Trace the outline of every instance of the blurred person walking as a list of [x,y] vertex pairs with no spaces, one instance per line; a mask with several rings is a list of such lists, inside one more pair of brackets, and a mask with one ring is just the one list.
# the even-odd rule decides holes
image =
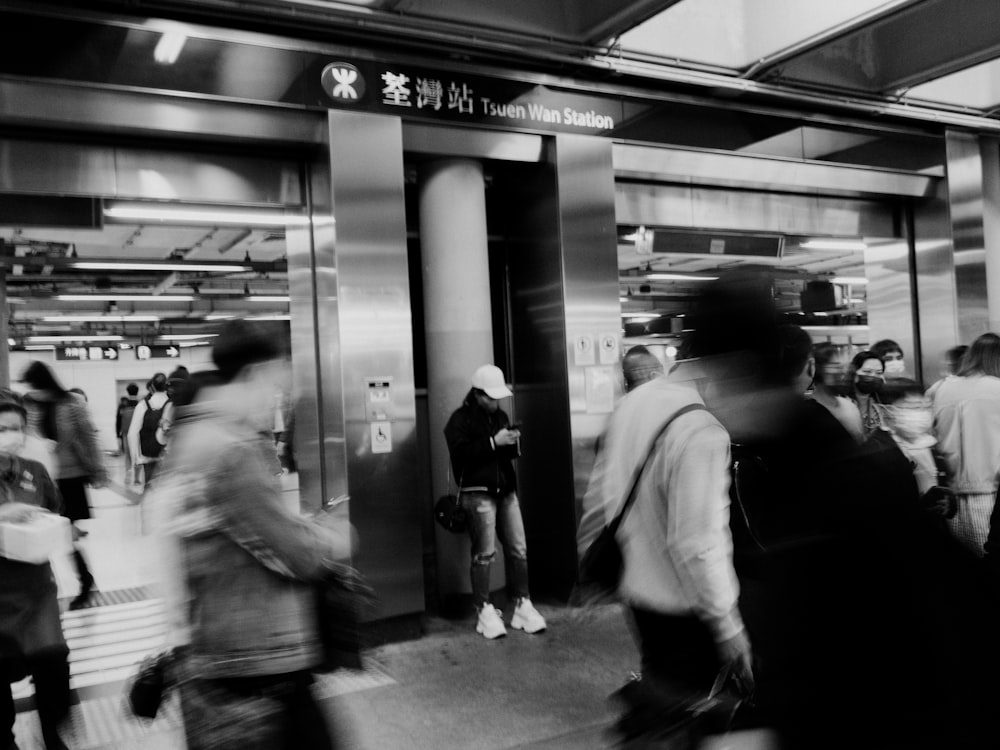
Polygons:
[[957,345],[946,350],[943,362],[943,368],[941,372],[941,377],[936,381],[927,389],[926,396],[933,400],[936,392],[942,383],[958,377],[957,373],[961,365],[963,359],[969,347],[966,345]]
[[941,454],[946,466],[949,486],[957,495],[957,513],[947,522],[955,536],[978,556],[982,556],[990,525],[990,517],[994,507],[1000,470],[1000,337],[993,333],[985,333],[977,338],[968,349],[955,378],[941,383],[933,397],[934,428]]
[[[67,646],[61,626],[56,584],[50,562],[35,564],[0,557],[0,680],[5,684],[0,689],[0,747],[17,750],[13,733],[16,716],[10,685],[30,674],[34,682],[35,704],[46,750],[64,750],[66,746],[59,735],[59,728],[68,715],[70,707],[70,680]],[[27,413],[21,404],[8,394],[0,403],[0,522],[26,523],[39,509],[60,513],[61,501],[55,485],[42,463],[17,456],[24,443]]]
[[[602,471],[593,477],[588,493],[600,494],[607,523],[619,513],[627,497],[634,493],[634,501],[616,534],[625,562],[619,593],[630,613],[642,662],[642,695],[672,694],[683,701],[706,696],[723,668],[729,669],[746,692],[752,687],[751,649],[738,606],[739,589],[732,561],[732,541],[728,524],[729,434],[707,410],[695,389],[660,377],[627,394],[612,415],[604,438]],[[646,726],[646,698],[636,698],[618,725],[625,735],[657,731],[657,726]]]
[[471,387],[460,408],[453,412],[444,430],[454,476],[460,490],[460,498],[467,515],[472,557],[470,574],[477,619],[476,631],[489,640],[507,635],[501,613],[490,603],[490,569],[496,554],[496,535],[503,544],[509,571],[508,586],[516,602],[510,625],[527,633],[537,633],[546,629],[546,622],[530,601],[526,539],[517,493],[513,462],[520,454],[520,431],[499,406],[499,401],[513,395],[498,367],[486,364],[478,368],[472,376]]
[[183,601],[170,609],[174,616],[170,631],[181,645],[181,704],[189,750],[317,750],[333,747],[330,731],[310,689],[313,669],[322,664],[323,656],[317,628],[314,583],[324,580],[337,563],[350,556],[350,533],[338,531],[329,515],[310,519],[289,511],[281,498],[280,471],[270,432],[274,394],[288,379],[283,349],[268,329],[242,320],[226,324],[216,339],[212,356],[219,373],[196,378],[194,402],[179,409],[171,446],[151,501],[159,526],[179,548],[172,589]]
[[[87,486],[98,488],[107,485],[107,475],[96,429],[83,398],[63,388],[49,368],[41,361],[32,361],[19,378],[27,389],[25,397],[29,428],[36,434],[50,441],[54,446],[56,472],[55,478],[62,500],[62,513],[74,523],[91,518]],[[87,605],[95,581],[78,544],[73,554],[80,586],[79,594],[69,603],[72,610]],[[86,535],[77,528],[76,535]]]
[[814,346],[812,354],[814,362],[815,370],[808,394],[811,398],[828,410],[857,442],[863,442],[865,435],[862,419],[856,402],[843,395],[845,374],[844,369],[839,360],[839,349],[835,344],[824,342]]

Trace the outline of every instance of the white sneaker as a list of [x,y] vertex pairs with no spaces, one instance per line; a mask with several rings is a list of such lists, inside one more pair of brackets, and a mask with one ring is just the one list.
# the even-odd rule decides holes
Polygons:
[[525,632],[531,634],[540,632],[546,630],[546,621],[534,607],[527,597],[519,599],[511,620],[511,627]]
[[488,639],[495,639],[506,635],[506,629],[499,613],[491,604],[485,604],[479,611],[476,632]]

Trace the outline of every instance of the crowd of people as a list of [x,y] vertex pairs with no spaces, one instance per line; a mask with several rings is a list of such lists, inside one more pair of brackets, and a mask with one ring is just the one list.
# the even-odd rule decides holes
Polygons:
[[[610,521],[634,486],[636,499],[616,534],[625,563],[620,589],[641,654],[643,692],[632,691],[618,727],[627,740],[659,731],[676,718],[667,709],[729,680],[743,699],[731,727],[766,727],[778,735],[781,748],[982,748],[995,742],[991,718],[1000,692],[990,676],[997,665],[992,642],[998,619],[996,569],[1000,523],[991,529],[1000,462],[1000,339],[991,332],[948,354],[951,370],[928,390],[909,376],[902,348],[886,339],[842,362],[841,347],[815,342],[799,327],[779,324],[768,289],[752,279],[723,279],[704,294],[693,330],[671,371],[660,377],[643,350],[623,362],[630,389],[609,420],[585,504]],[[629,371],[635,363],[649,378],[635,384]],[[685,731],[693,744],[700,726],[692,722]],[[649,701],[665,703],[650,714]]]

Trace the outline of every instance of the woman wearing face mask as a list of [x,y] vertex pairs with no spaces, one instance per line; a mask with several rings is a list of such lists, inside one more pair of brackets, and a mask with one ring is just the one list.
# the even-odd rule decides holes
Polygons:
[[884,364],[884,375],[887,379],[894,378],[904,378],[906,370],[903,351],[898,343],[890,339],[882,339],[871,346],[871,351],[881,358]]
[[881,358],[869,349],[856,354],[851,361],[848,373],[851,387],[850,398],[856,403],[861,416],[864,433],[867,436],[883,426],[881,413],[877,407],[879,403],[879,394],[885,382],[884,375],[885,367]]
[[[69,713],[70,697],[68,650],[61,626],[56,584],[50,563],[34,564],[0,557],[0,683],[0,747],[15,748],[13,731],[16,715],[9,684],[31,674],[34,682],[36,707],[46,750],[65,750],[66,746],[59,736],[58,729]],[[0,400],[0,521],[20,523],[43,511],[60,512],[60,497],[43,464],[16,455],[22,447],[27,416],[23,406],[9,399]]]
[[933,401],[934,427],[941,454],[946,466],[949,486],[957,495],[958,511],[949,523],[952,533],[976,554],[982,556],[990,525],[990,516],[994,506],[1000,467],[1000,336],[987,332],[975,340],[964,356],[956,378],[944,381],[935,392]]

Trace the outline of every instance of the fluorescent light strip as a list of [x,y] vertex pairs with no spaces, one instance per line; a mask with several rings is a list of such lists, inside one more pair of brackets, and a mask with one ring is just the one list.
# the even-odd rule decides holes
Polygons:
[[265,315],[249,316],[245,319],[255,321],[290,321],[290,315],[282,315]]
[[115,262],[103,261],[99,262],[83,261],[79,261],[70,263],[71,267],[82,270],[152,271],[176,272],[181,271],[224,272],[241,272],[254,270],[251,265],[243,264],[197,263],[179,263],[167,262],[163,263],[123,262]]
[[46,316],[42,318],[42,322],[104,322],[111,323],[134,322],[159,322],[160,316],[144,315],[57,315],[55,316]]
[[212,333],[204,333],[202,334],[166,334],[160,335],[156,338],[163,340],[180,341],[195,340],[209,338],[218,336],[218,334]]
[[858,240],[834,240],[809,240],[800,244],[800,248],[807,249],[835,251],[861,251],[866,250],[868,246],[865,242]]
[[110,301],[119,302],[123,301],[134,302],[192,302],[196,300],[196,296],[175,294],[165,295],[156,295],[150,294],[146,295],[128,294],[121,295],[99,294],[63,294],[52,297],[57,301],[72,301],[76,302],[99,301]]
[[39,342],[81,342],[114,341],[122,341],[125,337],[118,335],[65,335],[61,336],[29,336],[26,341]]
[[262,302],[268,302],[277,303],[282,302],[286,303],[290,302],[290,297],[288,296],[251,295],[245,298],[247,301]]
[[308,225],[310,221],[308,216],[270,212],[259,210],[242,211],[230,208],[195,208],[163,207],[148,205],[128,205],[115,204],[104,207],[104,216],[109,219],[134,222],[153,221],[176,223],[200,223],[216,225],[255,226],[273,226],[280,227],[293,225],[298,226]]
[[238,317],[234,314],[214,313],[209,313],[204,316],[204,320],[208,321],[212,321],[229,320]]
[[648,273],[643,276],[650,280],[662,280],[685,281],[715,281],[720,277],[714,276],[699,276],[678,274],[662,273]]
[[656,313],[625,312],[627,313],[622,313],[621,317],[631,319],[636,321],[651,320],[657,319],[661,316]]
[[23,348],[27,351],[51,351],[56,348],[52,345],[28,345]]
[[158,63],[166,65],[171,65],[176,62],[187,41],[187,36],[179,31],[164,31],[154,50],[154,60]]
[[864,277],[834,277],[828,280],[833,284],[854,285],[864,285],[868,284],[868,279]]

